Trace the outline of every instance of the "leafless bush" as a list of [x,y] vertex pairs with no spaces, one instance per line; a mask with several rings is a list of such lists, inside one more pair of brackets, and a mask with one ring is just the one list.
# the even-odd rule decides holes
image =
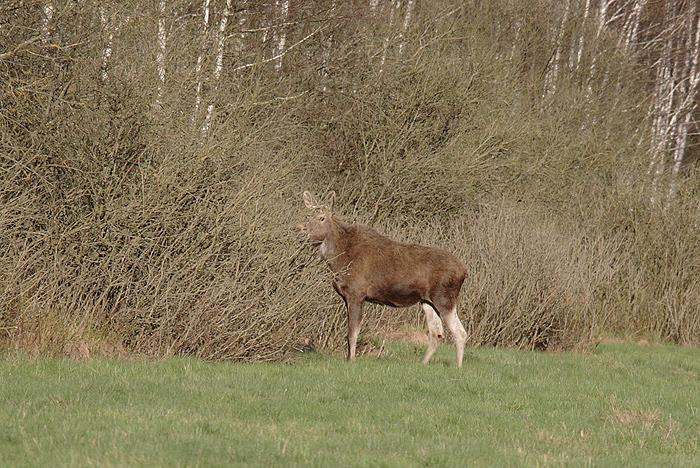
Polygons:
[[[604,333],[643,334],[687,344],[700,343],[700,300],[695,283],[700,270],[697,236],[697,185],[691,175],[671,207],[661,208],[648,203],[648,162],[641,148],[647,123],[638,104],[647,96],[632,60],[624,64],[617,86],[597,86],[593,94],[579,74],[560,76],[557,93],[542,102],[542,70],[552,53],[542,32],[551,30],[553,18],[536,14],[518,31],[498,29],[495,17],[523,14],[497,2],[467,11],[448,2],[421,3],[414,28],[392,33],[381,12],[369,16],[356,4],[309,3],[291,13],[287,30],[290,48],[280,69],[270,59],[269,4],[254,4],[247,22],[249,46],[229,50],[221,79],[203,82],[202,103],[217,103],[208,131],[202,132],[202,115],[192,112],[197,92],[194,68],[202,48],[198,15],[187,2],[173,2],[173,23],[168,52],[168,75],[156,106],[157,83],[152,44],[157,9],[123,1],[111,15],[131,18],[118,28],[101,22],[98,2],[58,2],[49,38],[41,36],[41,4],[0,10],[0,20],[14,27],[0,31],[0,130],[0,340],[5,348],[82,356],[94,353],[190,354],[213,359],[271,360],[307,346],[333,351],[343,343],[345,319],[324,267],[289,231],[301,217],[301,191],[335,189],[339,211],[347,220],[368,222],[396,238],[444,247],[462,255],[470,270],[460,310],[473,343],[539,349],[586,348]],[[416,324],[419,313],[368,307],[364,329],[368,336]],[[99,65],[110,30],[115,44],[106,80]],[[599,53],[599,65],[625,59],[617,52]],[[212,54],[202,61],[211,72]],[[332,42],[334,57],[323,55]]]

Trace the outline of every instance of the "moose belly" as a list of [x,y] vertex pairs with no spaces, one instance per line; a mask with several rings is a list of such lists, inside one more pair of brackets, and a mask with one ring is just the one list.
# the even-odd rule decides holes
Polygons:
[[406,307],[415,304],[421,300],[421,295],[419,291],[413,288],[389,287],[385,288],[370,289],[367,294],[366,300],[372,303],[385,305],[393,307]]

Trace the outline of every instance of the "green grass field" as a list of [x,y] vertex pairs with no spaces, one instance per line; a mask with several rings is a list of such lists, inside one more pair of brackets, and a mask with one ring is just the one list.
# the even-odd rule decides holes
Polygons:
[[418,364],[423,349],[407,344],[395,344],[380,358],[360,358],[355,364],[313,353],[305,354],[292,364],[211,363],[185,357],[161,361],[30,359],[9,355],[0,358],[0,452],[4,466],[242,465],[389,466],[585,465],[606,466],[691,466],[700,464],[700,350],[668,346],[603,345],[590,354],[524,352],[489,348],[468,349],[462,370],[454,368],[452,347],[443,344],[429,367]]

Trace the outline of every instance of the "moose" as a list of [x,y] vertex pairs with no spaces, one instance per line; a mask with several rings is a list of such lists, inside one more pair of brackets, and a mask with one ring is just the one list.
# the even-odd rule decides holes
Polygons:
[[314,212],[307,221],[296,226],[297,231],[319,248],[320,256],[327,262],[333,275],[334,290],[344,299],[347,311],[347,358],[350,362],[355,358],[357,341],[362,317],[362,306],[365,301],[394,307],[407,307],[419,303],[424,313],[428,328],[428,346],[422,360],[423,364],[428,364],[443,335],[442,318],[450,331],[455,345],[457,367],[461,367],[467,334],[457,314],[457,306],[459,293],[466,276],[466,265],[454,255],[444,250],[413,244],[401,243],[385,237],[366,225],[346,223],[336,217],[332,210],[335,193],[332,191],[330,205],[320,205],[309,192],[305,190],[303,197],[305,206]]

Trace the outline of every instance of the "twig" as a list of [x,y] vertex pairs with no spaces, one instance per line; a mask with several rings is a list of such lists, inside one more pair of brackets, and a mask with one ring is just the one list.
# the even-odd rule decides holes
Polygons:
[[277,96],[272,99],[266,101],[256,102],[253,104],[258,105],[266,105],[271,103],[275,101],[287,101],[291,100],[296,99],[308,93],[309,92],[308,90],[291,96]]
[[35,36],[20,44],[11,51],[0,54],[0,60],[5,60],[11,57],[19,52],[23,48],[37,41],[41,40],[41,36]]
[[267,59],[257,62],[247,64],[236,67],[231,71],[235,71],[234,72],[260,65],[271,62],[277,60],[285,55],[290,51],[321,31],[328,28],[325,26],[319,28],[303,38],[299,41],[286,49],[280,53]]

